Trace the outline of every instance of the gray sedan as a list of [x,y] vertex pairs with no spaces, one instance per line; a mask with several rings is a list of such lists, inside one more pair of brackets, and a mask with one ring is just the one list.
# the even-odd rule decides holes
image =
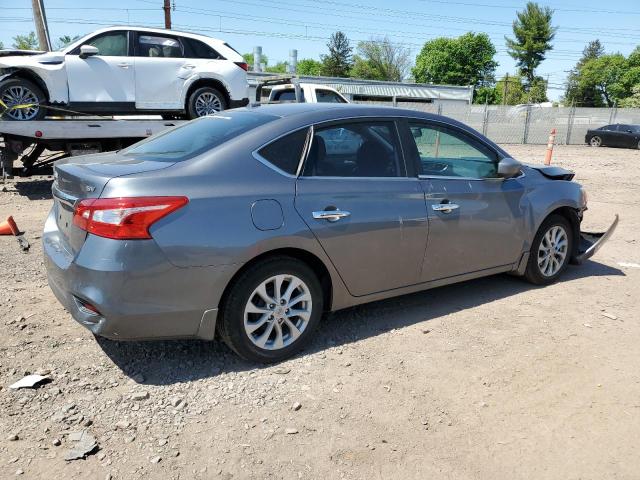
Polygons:
[[213,339],[216,333],[237,353],[251,361],[274,362],[292,355],[310,340],[324,312],[507,271],[540,286],[556,281],[570,262],[579,263],[594,254],[618,223],[602,235],[579,232],[586,205],[586,194],[570,172],[556,167],[524,166],[482,135],[460,123],[444,117],[400,109],[349,105],[287,104],[238,109],[202,118],[117,152],[83,156],[59,162],[55,167],[54,204],[42,235],[50,287],[72,316],[95,334],[114,339],[194,338]]

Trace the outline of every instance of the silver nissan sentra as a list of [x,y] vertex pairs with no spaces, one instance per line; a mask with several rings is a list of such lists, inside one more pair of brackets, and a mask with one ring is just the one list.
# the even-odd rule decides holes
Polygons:
[[558,167],[523,166],[490,140],[455,120],[414,111],[357,105],[283,104],[233,110],[196,120],[117,152],[72,158],[55,164],[54,204],[45,225],[43,242],[50,287],[75,319],[97,335],[121,340],[190,337],[212,340],[217,333],[238,354],[251,361],[274,362],[290,356],[309,341],[324,312],[492,274],[510,272],[540,286],[557,280],[569,263],[580,263],[591,256],[614,230],[618,217],[604,234],[589,234],[579,231],[587,197],[580,185],[572,181],[573,173]]

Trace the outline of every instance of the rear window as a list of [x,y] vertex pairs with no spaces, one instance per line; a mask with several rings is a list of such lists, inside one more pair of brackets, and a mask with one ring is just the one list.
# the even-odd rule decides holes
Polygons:
[[235,112],[224,112],[220,114],[200,118],[184,125],[152,137],[135,144],[120,153],[126,156],[137,157],[148,157],[156,161],[179,162],[189,159],[216,147],[235,137],[274,120],[280,117],[253,112],[237,111]]
[[[273,101],[286,102],[296,102],[295,89],[284,89],[282,90],[276,90],[273,96]],[[301,90],[301,99],[304,103],[305,100],[303,90]]]

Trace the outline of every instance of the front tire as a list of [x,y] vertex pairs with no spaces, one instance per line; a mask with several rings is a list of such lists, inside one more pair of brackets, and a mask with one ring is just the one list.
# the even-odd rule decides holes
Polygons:
[[205,86],[195,90],[189,97],[187,104],[187,114],[189,119],[195,119],[207,115],[211,115],[224,110],[228,108],[225,96],[218,90],[212,87]]
[[565,270],[569,262],[573,248],[573,235],[571,226],[568,220],[562,216],[554,214],[548,217],[540,227],[534,238],[524,276],[531,283],[538,285],[546,285],[554,283]]
[[234,281],[220,311],[218,322],[218,330],[221,337],[228,346],[244,359],[254,362],[269,363],[281,361],[293,355],[310,341],[322,315],[323,309],[323,297],[321,284],[312,270],[304,263],[291,257],[279,256],[267,259],[246,270]]
[[591,138],[589,142],[590,146],[594,147],[598,147],[602,146],[602,138],[596,135]]
[[[45,117],[46,109],[44,106],[46,98],[42,90],[35,84],[27,80],[20,78],[11,78],[0,83],[0,99],[9,109],[2,115],[2,119],[17,121],[25,121],[40,120]],[[10,108],[19,105],[30,105],[23,108],[12,109]]]

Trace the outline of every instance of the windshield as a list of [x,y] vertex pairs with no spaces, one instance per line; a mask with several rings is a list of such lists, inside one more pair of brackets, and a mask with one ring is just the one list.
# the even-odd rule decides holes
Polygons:
[[150,157],[154,160],[161,161],[180,162],[196,156],[218,146],[235,137],[274,120],[280,117],[248,111],[229,111],[210,116],[203,117],[158,135],[149,138],[119,152],[125,156],[142,157]]

